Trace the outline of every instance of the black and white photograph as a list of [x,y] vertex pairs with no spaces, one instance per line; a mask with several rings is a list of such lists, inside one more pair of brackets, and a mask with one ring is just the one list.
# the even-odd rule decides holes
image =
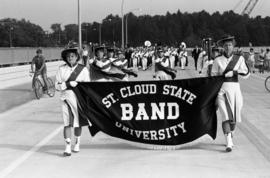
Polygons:
[[91,0],[0,0],[0,174],[0,178],[236,178],[270,178],[270,0],[264,0]]

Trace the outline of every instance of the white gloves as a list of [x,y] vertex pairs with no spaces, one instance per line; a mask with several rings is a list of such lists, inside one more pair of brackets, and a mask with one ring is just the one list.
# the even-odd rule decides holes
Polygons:
[[233,71],[230,71],[226,73],[225,76],[226,78],[233,77],[233,73],[234,75]]
[[117,58],[110,58],[110,62],[114,62],[116,59]]
[[79,84],[75,81],[70,81],[70,85],[73,87],[75,87]]

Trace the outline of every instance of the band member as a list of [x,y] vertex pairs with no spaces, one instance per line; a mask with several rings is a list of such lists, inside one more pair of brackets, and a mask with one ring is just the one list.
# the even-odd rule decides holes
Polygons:
[[205,50],[202,50],[199,55],[198,60],[198,67],[197,65],[199,73],[200,74],[202,74],[203,70],[204,67],[207,60],[208,60],[208,56]]
[[113,61],[112,62],[112,69],[116,68],[117,70],[115,72],[127,74],[122,80],[124,81],[128,81],[129,80],[129,76],[137,77],[138,76],[136,71],[132,68],[128,68],[128,60],[126,59],[125,58],[124,52],[122,50],[118,50],[117,53],[117,58]]
[[[189,66],[188,65],[188,59],[187,48],[186,50],[187,47],[185,42],[181,42],[180,47],[180,53],[182,50],[181,56],[185,57],[185,60],[182,61],[185,63],[185,67]],[[181,63],[181,60],[180,61]]]
[[105,56],[105,50],[106,50],[105,46],[95,47],[95,57],[89,60],[90,68],[90,74],[92,81],[112,81],[111,78],[110,78],[107,76],[105,74],[110,71],[111,66],[111,62],[110,59]]
[[217,100],[217,104],[222,120],[222,126],[223,130],[226,140],[226,151],[228,152],[232,151],[233,145],[232,137],[232,133],[235,129],[236,122],[241,122],[241,111],[243,104],[243,99],[238,80],[238,76],[240,75],[246,78],[249,76],[250,72],[248,67],[243,56],[240,56],[233,53],[234,48],[235,44],[235,40],[233,36],[228,35],[222,38],[218,43],[223,45],[224,51],[223,55],[215,59],[212,68],[212,73],[211,71],[212,76],[224,75],[227,79],[223,84],[218,94]]
[[88,66],[88,61],[89,53],[87,45],[83,45],[82,50],[82,59],[83,65]]
[[79,149],[80,143],[80,138],[82,129],[81,128],[78,117],[77,99],[74,93],[71,89],[72,87],[76,87],[78,83],[76,82],[86,82],[90,81],[89,74],[87,68],[80,64],[78,64],[79,58],[80,60],[78,49],[76,48],[70,48],[62,51],[61,55],[66,64],[60,66],[56,74],[56,79],[55,84],[56,90],[61,91],[60,97],[62,108],[62,115],[64,122],[64,136],[66,147],[64,152],[64,156],[71,156],[71,129],[74,128],[75,141],[75,145],[73,151],[75,152],[79,152],[80,148]]
[[176,76],[176,70],[170,68],[169,58],[164,55],[164,50],[160,47],[158,47],[156,52],[157,54],[155,61],[155,73],[154,77],[158,80],[167,80],[174,79]]
[[170,50],[170,57],[169,58],[170,62],[170,66],[173,70],[175,67],[175,57],[177,54],[177,53],[176,49],[172,48]]
[[[109,51],[109,57],[105,57],[105,49],[107,49],[103,46],[100,47],[96,48],[95,51],[96,57],[90,60],[90,75],[92,80],[95,81],[117,81],[126,80],[127,74],[126,72],[129,72],[129,70],[124,70],[124,67],[122,66],[120,67],[120,63],[123,65],[122,62],[117,62],[120,59],[118,58],[113,57],[114,53],[113,50],[106,50]],[[117,67],[117,70],[113,70],[115,67],[116,65]],[[127,61],[124,61],[125,65],[127,64]],[[123,57],[124,59],[124,55],[122,52]],[[122,69],[118,70],[120,68]]]
[[213,63],[215,59],[216,58],[220,55],[219,52],[219,48],[215,46],[212,46],[211,48],[210,59],[206,60],[206,62],[204,62],[203,69],[203,73],[205,73],[205,76],[210,77],[211,75],[211,74]]
[[145,70],[147,69],[147,66],[149,54],[148,49],[145,49],[144,53],[142,55],[142,69]]
[[187,60],[188,56],[187,55],[187,51],[184,49],[182,49],[179,54],[180,62],[182,71],[183,70],[185,70],[185,68],[187,65]]

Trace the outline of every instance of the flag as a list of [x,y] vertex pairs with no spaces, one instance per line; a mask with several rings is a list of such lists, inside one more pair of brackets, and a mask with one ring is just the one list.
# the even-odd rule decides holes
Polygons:
[[158,145],[178,145],[190,142],[206,134],[210,135],[214,139],[216,138],[217,126],[216,106],[215,101],[219,90],[224,81],[224,77],[220,77],[199,78],[179,80],[155,81],[115,82],[96,82],[80,83],[73,89],[77,97],[78,102],[80,125],[87,125],[88,121],[92,124],[90,131],[93,136],[98,132],[101,131],[111,136],[134,142]]

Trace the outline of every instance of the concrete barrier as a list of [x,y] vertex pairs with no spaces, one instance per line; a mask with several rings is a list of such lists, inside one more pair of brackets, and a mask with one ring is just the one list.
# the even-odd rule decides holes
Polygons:
[[[17,47],[13,48],[0,48],[0,67],[7,67],[12,66],[29,64],[32,60],[36,53],[37,48],[23,47]],[[60,55],[63,48],[59,48],[56,47],[52,48],[40,48],[43,50],[43,54],[46,60],[49,61],[54,61],[60,59],[61,57]]]
[[[31,83],[32,79],[29,74],[30,69],[30,65],[28,64],[29,65],[16,66],[10,67],[0,68],[0,83],[1,81],[0,89],[6,88],[14,86],[19,85],[26,83]],[[48,62],[46,63],[47,67],[47,72],[48,76],[55,76],[57,70],[60,65],[64,64],[64,62],[62,61],[57,61],[53,62]],[[31,85],[28,87],[31,88]]]

